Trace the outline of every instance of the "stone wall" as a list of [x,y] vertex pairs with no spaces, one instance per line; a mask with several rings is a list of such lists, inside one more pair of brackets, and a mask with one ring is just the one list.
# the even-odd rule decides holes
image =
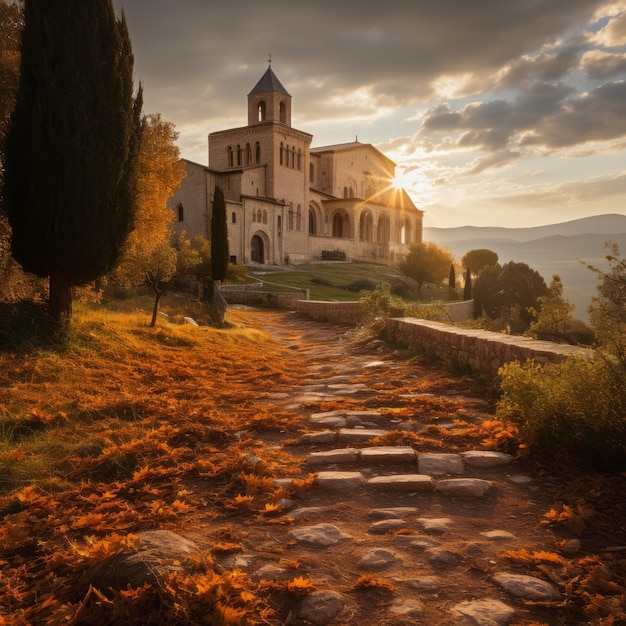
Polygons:
[[590,355],[592,351],[578,347],[487,331],[465,329],[432,321],[396,317],[387,320],[387,337],[393,343],[411,348],[436,360],[448,362],[465,369],[494,378],[502,365],[509,362],[533,360],[538,363],[561,362],[572,354]]
[[228,304],[243,304],[253,306],[260,306],[264,305],[279,308],[296,309],[296,304],[304,298],[308,297],[308,293],[298,292],[273,292],[256,289],[232,289],[222,290],[222,294]]
[[296,311],[302,313],[315,320],[325,322],[355,326],[359,324],[365,312],[363,305],[359,302],[342,302],[324,301],[300,300],[296,302]]

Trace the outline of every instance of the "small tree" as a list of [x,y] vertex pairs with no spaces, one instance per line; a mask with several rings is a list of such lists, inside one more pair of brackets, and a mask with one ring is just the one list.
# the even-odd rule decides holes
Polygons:
[[50,279],[49,308],[52,319],[63,328],[69,323],[72,311],[72,287],[105,275],[116,265],[135,219],[135,167],[141,128],[141,93],[134,99],[132,50],[125,20],[116,17],[111,0],[46,0],[25,0],[25,25],[22,35],[20,84],[6,142],[4,200],[12,232],[12,254],[25,270]]
[[466,271],[464,290],[463,299],[467,301],[472,299],[472,288],[471,269],[468,267]]
[[455,289],[456,285],[456,275],[455,268],[453,264],[451,264],[449,274],[449,285],[450,289]]
[[574,321],[571,314],[576,307],[563,297],[563,285],[559,274],[554,274],[546,295],[537,299],[538,308],[532,307],[528,310],[533,319],[528,330],[528,334],[539,339],[561,343],[574,343],[571,331]]
[[416,281],[418,285],[418,293],[421,289],[422,285],[426,282],[440,283],[443,282],[454,260],[452,253],[446,249],[440,247],[432,242],[425,242],[410,246],[409,253],[396,265],[400,272]]
[[471,267],[475,275],[478,275],[485,267],[494,266],[498,263],[498,254],[488,249],[473,249],[466,253],[461,260],[462,267],[467,269]]
[[619,247],[611,242],[606,244],[607,253],[605,257],[609,264],[608,271],[603,271],[593,266],[587,265],[588,269],[596,273],[599,282],[597,288],[598,295],[592,299],[592,303],[589,310],[592,324],[601,346],[616,358],[620,366],[622,376],[626,376],[626,259],[621,257]]
[[153,290],[155,298],[150,326],[154,327],[156,323],[160,301],[163,295],[170,290],[175,281],[190,273],[200,260],[198,253],[192,249],[184,231],[177,236],[173,246],[167,241],[163,241],[152,248],[150,255],[146,258],[145,277],[146,281]]

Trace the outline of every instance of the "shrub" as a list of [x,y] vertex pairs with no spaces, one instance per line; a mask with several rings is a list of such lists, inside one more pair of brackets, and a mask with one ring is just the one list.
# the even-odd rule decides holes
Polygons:
[[345,287],[345,289],[351,292],[358,293],[365,290],[369,291],[373,291],[376,287],[376,282],[366,279],[361,279],[352,282]]
[[597,356],[592,359],[575,356],[562,363],[539,365],[533,362],[528,364],[510,363],[500,369],[502,396],[497,405],[497,417],[504,422],[514,422],[518,427],[521,435],[533,450],[551,458],[560,452],[572,456],[588,466],[606,470],[620,470],[626,467],[626,380],[615,372],[610,360]]

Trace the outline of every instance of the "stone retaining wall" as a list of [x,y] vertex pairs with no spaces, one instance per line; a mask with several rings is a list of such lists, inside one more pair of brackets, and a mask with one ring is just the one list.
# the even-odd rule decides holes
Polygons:
[[587,349],[487,331],[463,329],[438,322],[408,318],[395,318],[387,319],[387,337],[393,343],[408,347],[437,360],[451,362],[463,368],[492,377],[496,376],[500,367],[508,362],[533,360],[538,363],[561,362],[573,354],[589,355],[593,352]]
[[278,308],[295,309],[298,302],[305,298],[308,298],[308,292],[276,292],[264,291],[257,289],[232,289],[222,290],[222,294],[228,304],[243,304],[253,306],[257,306],[264,305]]
[[360,302],[342,302],[324,301],[300,300],[296,302],[296,311],[318,321],[356,326],[360,323],[366,310]]

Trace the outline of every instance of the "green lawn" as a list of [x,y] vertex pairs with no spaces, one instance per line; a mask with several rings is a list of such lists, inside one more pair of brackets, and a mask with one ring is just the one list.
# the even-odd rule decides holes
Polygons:
[[326,300],[353,301],[359,299],[359,292],[363,289],[372,289],[381,282],[387,282],[391,284],[394,291],[399,290],[408,294],[411,286],[409,280],[405,277],[393,266],[367,263],[327,262],[325,263],[309,263],[291,266],[284,271],[258,272],[251,272],[251,275],[263,281],[267,290],[276,291],[290,290],[288,288],[309,289],[311,300]]

